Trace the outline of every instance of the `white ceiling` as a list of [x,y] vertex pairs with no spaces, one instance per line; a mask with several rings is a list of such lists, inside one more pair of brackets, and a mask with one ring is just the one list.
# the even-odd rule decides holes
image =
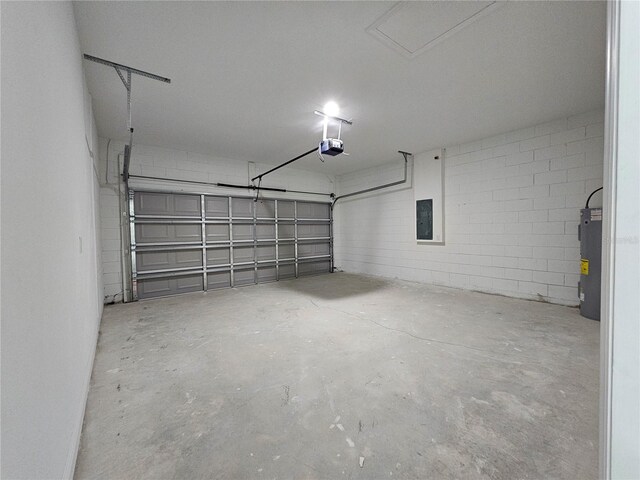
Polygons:
[[[344,128],[343,137],[349,156],[329,157],[324,165],[314,155],[297,162],[297,167],[339,174],[399,159],[398,150],[419,152],[456,143],[469,141],[603,106],[605,66],[605,4],[601,2],[534,2],[510,2],[482,16],[414,58],[407,58],[376,40],[365,30],[395,6],[395,2],[76,2],[75,13],[83,52],[172,78],[170,85],[135,76],[133,82],[133,108],[134,144],[157,145],[217,156],[278,164],[312,148],[321,138],[321,120],[312,113],[330,99],[339,102],[342,116],[353,119],[353,126]],[[86,73],[100,136],[126,140],[126,92],[114,70],[85,60]],[[421,38],[416,30],[407,32],[404,38]],[[416,29],[416,22],[407,22],[407,29]]]

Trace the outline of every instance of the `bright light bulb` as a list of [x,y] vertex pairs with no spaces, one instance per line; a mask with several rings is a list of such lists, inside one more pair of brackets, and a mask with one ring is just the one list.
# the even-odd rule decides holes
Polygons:
[[336,117],[339,113],[339,108],[338,104],[332,101],[329,102],[324,105],[324,113],[329,116]]

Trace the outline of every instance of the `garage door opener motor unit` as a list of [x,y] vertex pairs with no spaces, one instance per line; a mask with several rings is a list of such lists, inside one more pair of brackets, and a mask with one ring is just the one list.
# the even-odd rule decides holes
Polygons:
[[[351,121],[336,116],[338,109],[337,105],[331,103],[324,107],[327,112],[315,110],[314,114],[324,117],[323,126],[323,137],[318,147],[318,154],[320,159],[324,161],[323,155],[337,156],[338,155],[344,153],[344,145],[341,139],[342,126],[343,124],[352,125]],[[338,133],[336,138],[332,138],[328,137],[328,126],[330,119],[338,123]]]

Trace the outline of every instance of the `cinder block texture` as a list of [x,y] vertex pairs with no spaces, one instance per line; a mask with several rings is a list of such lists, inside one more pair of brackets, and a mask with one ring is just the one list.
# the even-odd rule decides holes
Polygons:
[[[591,191],[602,185],[603,165],[603,111],[593,111],[447,148],[445,156],[445,245],[417,244],[414,238],[414,201],[411,185],[341,201],[335,207],[335,254],[337,267],[349,272],[386,276],[570,305],[578,305],[577,291],[579,256],[577,232],[579,212]],[[337,177],[338,192],[342,194],[402,178],[402,163],[391,164]],[[592,198],[591,206],[600,206],[602,196],[598,194]]]

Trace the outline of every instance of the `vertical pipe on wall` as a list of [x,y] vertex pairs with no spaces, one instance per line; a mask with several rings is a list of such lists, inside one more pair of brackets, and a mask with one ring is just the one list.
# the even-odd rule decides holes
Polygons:
[[253,223],[252,227],[253,233],[253,248],[254,270],[254,283],[257,284],[258,282],[258,253],[257,230],[257,201],[252,202]]
[[131,262],[131,299],[124,300],[127,301],[131,300],[135,301],[138,300],[137,283],[137,270],[136,247],[135,222],[135,192],[129,189],[128,194],[129,216],[129,233],[130,243],[129,247]]
[[229,222],[228,226],[229,230],[229,244],[230,278],[230,287],[234,287],[235,283],[234,272],[234,257],[233,234],[233,224],[232,197],[228,197],[228,208]]
[[333,247],[334,243],[333,232],[333,209],[330,205],[329,212],[329,238],[330,236],[329,243],[330,265],[330,273],[334,273],[334,266]]
[[201,193],[200,197],[201,221],[201,231],[202,253],[203,282],[203,289],[205,292],[208,290],[207,269],[206,227],[205,200],[205,195]]
[[294,201],[294,260],[295,278],[298,278],[299,274],[298,253],[298,216],[297,201]]
[[135,244],[135,232],[131,232],[131,225],[130,220],[133,213],[133,208],[130,202],[128,184],[122,180],[120,173],[125,168],[121,165],[122,155],[118,155],[117,171],[118,191],[119,213],[120,240],[121,250],[121,270],[122,286],[123,302],[129,302],[136,299],[133,296],[132,276],[131,265],[129,258],[131,241],[133,237]]
[[274,202],[274,216],[275,226],[274,224],[275,230],[275,253],[276,267],[275,265],[276,273],[276,281],[280,280],[279,279],[279,235],[278,228],[279,230],[278,219],[278,201],[277,198]]

